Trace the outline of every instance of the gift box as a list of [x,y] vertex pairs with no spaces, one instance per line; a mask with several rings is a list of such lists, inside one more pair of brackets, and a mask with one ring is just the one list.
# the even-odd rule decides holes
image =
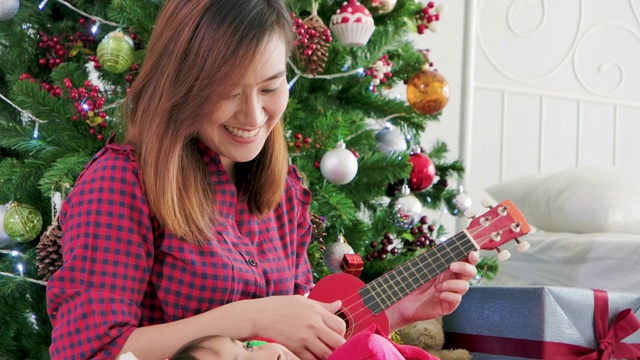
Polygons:
[[348,274],[358,277],[360,276],[364,267],[364,262],[361,256],[357,254],[345,254],[343,258],[341,266],[343,271]]
[[460,306],[451,314],[443,318],[443,327],[445,331],[445,348],[462,348],[471,352],[474,360],[538,359],[553,360],[575,360],[640,359],[640,293],[619,293],[563,287],[506,287],[474,286],[464,295]]

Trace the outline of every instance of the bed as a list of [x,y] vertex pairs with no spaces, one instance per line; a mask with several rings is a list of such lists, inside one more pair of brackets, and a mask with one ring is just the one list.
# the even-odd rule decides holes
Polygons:
[[[513,246],[507,245],[513,256],[501,265],[497,279],[485,284],[500,286],[533,285],[565,286],[640,293],[640,140],[640,69],[637,65],[640,55],[640,10],[633,1],[618,1],[605,4],[596,0],[575,2],[498,0],[465,1],[461,95],[459,151],[468,169],[461,183],[477,205],[488,195],[496,200],[511,199],[535,228],[526,238],[532,246],[527,253],[518,253]],[[457,227],[464,227],[468,221],[460,220]]]

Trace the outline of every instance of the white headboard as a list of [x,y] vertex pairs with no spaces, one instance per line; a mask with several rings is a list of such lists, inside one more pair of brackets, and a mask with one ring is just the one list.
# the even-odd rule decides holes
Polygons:
[[[574,0],[570,1],[536,0],[466,0],[464,6],[443,0],[457,11],[462,7],[465,16],[448,13],[453,21],[458,21],[462,54],[460,77],[449,76],[459,82],[460,92],[453,95],[460,97],[459,122],[459,154],[468,169],[463,183],[476,205],[487,195],[484,189],[493,184],[527,174],[593,165],[628,167],[640,169],[640,57],[640,1],[624,0]],[[434,55],[437,59],[447,49],[441,46]],[[444,36],[455,41],[457,35],[453,32]]]

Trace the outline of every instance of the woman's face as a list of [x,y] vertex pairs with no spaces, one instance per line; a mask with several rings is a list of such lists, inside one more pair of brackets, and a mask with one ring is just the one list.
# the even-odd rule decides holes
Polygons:
[[283,40],[277,36],[272,36],[253,60],[252,66],[244,72],[244,78],[238,80],[219,107],[202,125],[198,132],[198,136],[206,145],[220,156],[224,166],[228,169],[234,162],[245,162],[254,159],[261,150],[267,137],[280,119],[287,106],[289,94],[286,79],[286,48]]

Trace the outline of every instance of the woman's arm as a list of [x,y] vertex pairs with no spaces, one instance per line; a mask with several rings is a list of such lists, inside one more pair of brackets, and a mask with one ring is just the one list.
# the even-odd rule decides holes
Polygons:
[[270,337],[289,349],[302,359],[326,359],[333,350],[344,343],[345,323],[333,313],[340,308],[340,301],[329,304],[320,303],[301,296],[274,296],[266,298],[234,302],[193,317],[165,324],[148,326],[135,329],[121,350],[120,354],[131,352],[140,359],[166,359],[188,341],[205,335],[218,334],[237,339],[245,339],[258,336]]

